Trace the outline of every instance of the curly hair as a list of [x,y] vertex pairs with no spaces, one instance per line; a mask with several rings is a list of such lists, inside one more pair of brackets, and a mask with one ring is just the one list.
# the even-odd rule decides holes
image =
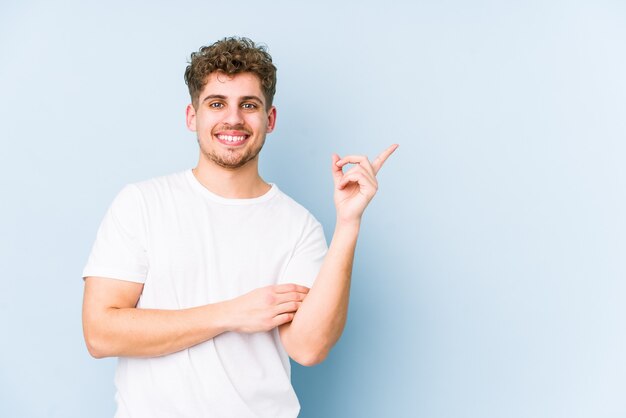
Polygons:
[[250,39],[243,37],[228,37],[216,42],[209,46],[203,46],[198,51],[191,54],[189,64],[186,68],[184,76],[193,105],[197,107],[199,96],[207,81],[208,76],[212,73],[218,71],[231,76],[237,74],[247,72],[252,73],[258,76],[266,101],[267,109],[271,107],[276,89],[276,67],[272,64],[272,59],[265,46],[256,44]]

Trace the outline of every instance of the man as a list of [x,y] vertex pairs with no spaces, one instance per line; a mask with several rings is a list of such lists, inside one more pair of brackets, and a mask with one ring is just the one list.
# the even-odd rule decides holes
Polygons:
[[[115,199],[103,221],[85,270],[83,317],[85,339],[90,353],[95,357],[119,356],[116,378],[117,417],[296,417],[300,407],[290,382],[289,357],[306,366],[321,363],[341,335],[346,320],[352,263],[362,213],[377,190],[376,173],[397,146],[390,147],[371,163],[364,156],[332,157],[332,170],[337,220],[333,238],[328,250],[321,226],[307,211],[258,175],[258,157],[267,133],[273,132],[277,111],[272,104],[276,83],[276,70],[267,51],[246,38],[227,38],[193,53],[185,74],[192,102],[187,108],[186,121],[189,129],[196,132],[200,151],[198,165],[192,170],[126,186]],[[355,164],[343,173],[345,164]]]

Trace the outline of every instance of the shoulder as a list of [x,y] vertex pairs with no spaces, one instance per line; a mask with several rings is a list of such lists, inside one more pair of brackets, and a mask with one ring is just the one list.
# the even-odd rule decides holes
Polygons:
[[133,210],[145,211],[152,207],[157,206],[167,200],[176,199],[176,195],[183,193],[186,185],[185,171],[157,177],[150,179],[128,184],[122,188],[115,198],[112,204],[112,209],[118,211],[126,211]]
[[273,186],[277,188],[276,199],[277,203],[281,208],[284,215],[298,222],[300,222],[310,227],[314,227],[320,224],[313,214],[306,208],[294,199],[281,190],[275,185]]
[[189,170],[179,172],[175,173],[152,178],[147,180],[132,183],[126,186],[126,188],[132,188],[138,190],[139,192],[146,193],[162,190],[174,190],[184,188],[188,182],[187,178]]
[[290,196],[278,188],[278,186],[274,184],[273,186],[276,190],[276,201],[279,205],[284,207],[296,214],[302,215],[309,214],[310,216],[310,212],[302,205]]
[[141,200],[152,203],[156,200],[160,200],[170,198],[174,196],[189,191],[188,170],[157,177],[129,184],[122,189],[121,193],[134,194]]

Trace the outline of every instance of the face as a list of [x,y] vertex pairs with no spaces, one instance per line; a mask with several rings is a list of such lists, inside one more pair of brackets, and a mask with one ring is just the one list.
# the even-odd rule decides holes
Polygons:
[[266,134],[273,131],[276,118],[276,109],[272,106],[268,111],[259,78],[251,73],[242,73],[231,76],[218,72],[209,75],[208,80],[198,99],[197,108],[190,104],[187,108],[187,125],[189,129],[196,132],[201,154],[200,164],[216,164],[222,168],[235,169],[241,167],[250,162],[255,162],[264,143]]

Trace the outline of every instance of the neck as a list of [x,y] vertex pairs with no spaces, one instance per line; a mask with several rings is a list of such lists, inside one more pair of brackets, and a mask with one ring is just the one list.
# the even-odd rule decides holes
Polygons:
[[258,159],[256,158],[250,161],[243,166],[235,169],[224,168],[218,165],[213,162],[204,160],[201,156],[197,167],[193,169],[193,173],[197,180],[206,188],[213,193],[226,198],[238,199],[253,198],[261,196],[270,189],[270,185],[261,178],[258,171]]

